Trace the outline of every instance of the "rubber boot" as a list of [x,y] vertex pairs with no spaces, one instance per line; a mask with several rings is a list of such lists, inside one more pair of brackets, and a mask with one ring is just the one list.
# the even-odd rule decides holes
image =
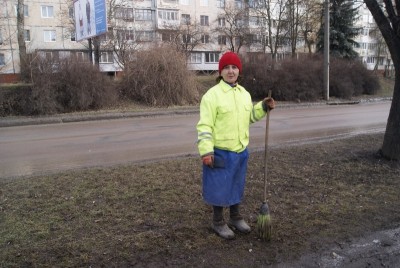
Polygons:
[[213,220],[211,228],[212,226],[213,231],[221,237],[225,239],[233,239],[234,237],[234,233],[228,226],[225,222],[224,220],[223,213],[223,207],[215,206],[213,206]]
[[250,226],[245,222],[243,218],[240,214],[239,208],[239,204],[234,205],[230,206],[230,217],[229,226],[234,228],[240,232],[243,233],[249,233],[251,230]]

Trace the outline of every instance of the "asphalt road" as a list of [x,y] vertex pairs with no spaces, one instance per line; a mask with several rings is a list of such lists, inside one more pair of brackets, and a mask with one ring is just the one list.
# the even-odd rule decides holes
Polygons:
[[[197,111],[186,114],[177,114],[148,117],[138,117],[104,120],[45,124],[27,125],[0,127],[0,178],[49,173],[73,169],[98,166],[106,166],[174,157],[189,156],[197,155],[196,141],[197,137],[195,126],[199,118]],[[366,132],[382,132],[385,128],[391,102],[376,102],[370,103],[347,105],[324,105],[296,108],[276,108],[271,114],[269,144],[275,146],[312,142],[322,140],[339,138]],[[252,125],[250,131],[251,138],[249,149],[254,150],[264,149],[265,127],[265,119]]]

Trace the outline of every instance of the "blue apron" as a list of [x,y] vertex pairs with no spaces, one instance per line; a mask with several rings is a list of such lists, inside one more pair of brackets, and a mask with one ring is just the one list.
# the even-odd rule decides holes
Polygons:
[[214,148],[214,161],[215,167],[211,168],[203,164],[203,198],[206,203],[215,206],[222,206],[226,207],[240,203],[243,197],[246,177],[248,157],[249,159],[248,149],[246,149],[242,152],[238,153]]

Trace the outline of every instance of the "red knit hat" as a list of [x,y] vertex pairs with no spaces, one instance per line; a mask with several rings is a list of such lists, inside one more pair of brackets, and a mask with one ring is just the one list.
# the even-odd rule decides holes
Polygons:
[[242,65],[240,59],[236,53],[230,51],[225,53],[224,53],[219,61],[219,74],[221,74],[222,69],[227,65],[234,65],[239,68],[239,73],[243,72],[242,71]]

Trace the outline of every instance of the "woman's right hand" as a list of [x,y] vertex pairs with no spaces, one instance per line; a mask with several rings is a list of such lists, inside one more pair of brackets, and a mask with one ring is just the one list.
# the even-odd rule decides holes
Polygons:
[[203,164],[209,166],[211,168],[213,168],[214,162],[214,155],[212,154],[208,154],[210,155],[206,155],[202,157],[202,160]]

